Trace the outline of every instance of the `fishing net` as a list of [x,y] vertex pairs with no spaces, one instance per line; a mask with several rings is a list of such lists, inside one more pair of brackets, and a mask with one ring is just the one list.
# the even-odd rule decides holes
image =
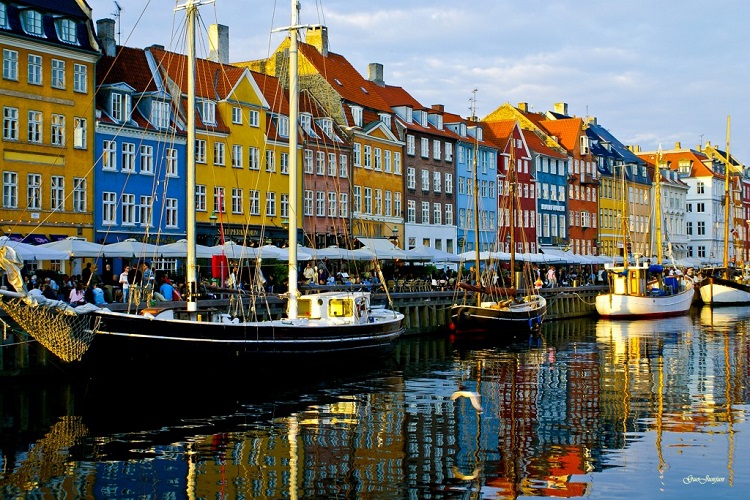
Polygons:
[[26,332],[63,361],[70,362],[80,360],[89,347],[100,325],[101,318],[88,314],[77,314],[65,309],[50,308],[43,305],[34,306],[29,304],[21,298],[12,298],[4,297],[0,302],[0,307]]

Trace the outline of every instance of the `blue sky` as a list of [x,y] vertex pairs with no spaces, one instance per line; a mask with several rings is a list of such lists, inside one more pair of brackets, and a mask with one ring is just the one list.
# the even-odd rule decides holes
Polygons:
[[[402,86],[424,105],[444,104],[448,111],[468,116],[472,89],[478,89],[478,116],[485,116],[501,104],[527,102],[534,111],[547,111],[557,102],[567,102],[572,116],[596,116],[598,121],[625,144],[639,144],[643,150],[668,149],[680,141],[683,147],[696,147],[701,141],[726,146],[726,116],[732,115],[731,151],[745,164],[750,163],[750,103],[748,97],[750,32],[745,25],[750,16],[750,3],[740,0],[718,0],[712,3],[684,0],[614,2],[603,0],[477,0],[469,2],[453,0],[328,0],[302,0],[301,24],[327,24],[331,50],[345,56],[364,76],[369,62],[383,63],[386,84]],[[282,34],[269,34],[272,27],[287,26],[290,16],[290,1],[219,0],[201,8],[202,22],[229,25],[231,61],[265,58],[281,41]],[[121,7],[121,43],[140,48],[156,43],[181,50],[182,41],[172,42],[172,26],[182,22],[173,15],[174,2],[163,0],[117,0]],[[116,5],[111,0],[87,0],[97,18],[112,17]]]

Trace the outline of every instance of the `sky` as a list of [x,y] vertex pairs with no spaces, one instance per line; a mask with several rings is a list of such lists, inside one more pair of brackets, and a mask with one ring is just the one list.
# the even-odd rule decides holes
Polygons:
[[[469,116],[473,89],[477,89],[477,116],[484,117],[502,104],[527,102],[532,111],[545,112],[559,102],[567,102],[569,114],[581,117],[593,116],[625,145],[639,145],[642,150],[672,149],[678,141],[684,147],[696,148],[708,141],[724,150],[727,139],[727,116],[731,116],[730,152],[745,164],[750,164],[750,100],[747,95],[750,79],[750,32],[745,25],[750,17],[750,3],[745,0],[717,0],[713,2],[690,0],[629,0],[625,3],[606,0],[326,0],[301,0],[300,24],[325,24],[328,28],[330,50],[343,55],[366,78],[368,63],[383,63],[385,84],[403,87],[423,105],[443,104],[448,112]],[[218,22],[229,26],[230,62],[265,58],[279,45],[284,35],[270,30],[290,24],[290,0],[218,0],[199,9],[204,26]],[[183,13],[173,13],[173,0],[120,0],[120,44],[138,48],[156,44],[181,51],[184,43],[171,33],[183,23]],[[93,9],[94,19],[113,18],[116,2],[108,0],[86,0]]]

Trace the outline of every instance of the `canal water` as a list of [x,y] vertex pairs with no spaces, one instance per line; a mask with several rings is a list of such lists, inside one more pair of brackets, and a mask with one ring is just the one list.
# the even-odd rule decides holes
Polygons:
[[390,358],[369,366],[314,369],[280,365],[263,371],[175,373],[144,377],[125,372],[109,379],[88,381],[59,376],[1,384],[0,495],[4,498],[104,498],[163,499],[198,498],[380,498],[385,499],[563,497],[614,498],[745,497],[750,486],[750,464],[748,308],[702,309],[686,317],[647,321],[580,320],[547,323],[539,339],[504,347],[486,341],[456,342],[448,332],[402,339]]

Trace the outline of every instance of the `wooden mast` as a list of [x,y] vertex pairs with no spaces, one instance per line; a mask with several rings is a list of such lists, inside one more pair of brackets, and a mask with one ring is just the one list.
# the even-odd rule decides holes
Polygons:
[[662,217],[660,209],[661,199],[661,192],[660,183],[661,177],[660,166],[662,153],[660,144],[655,164],[654,182],[655,186],[655,222],[656,236],[657,264],[661,265],[663,261],[662,237],[661,228]]
[[[474,203],[473,218],[475,242],[475,278],[477,286],[481,286],[480,263],[479,230],[479,203],[478,199],[479,193],[478,164],[478,147],[479,133],[478,128],[475,131],[475,136],[473,156],[473,171],[474,181],[473,185]],[[478,90],[474,88],[472,99],[471,118],[476,124],[476,95]],[[481,306],[481,298],[482,292],[476,293],[477,303],[477,307]]]
[[729,232],[731,208],[730,183],[730,170],[731,166],[730,159],[730,115],[727,119],[726,146],[725,175],[724,211],[724,234],[723,257],[724,278],[728,278],[729,252]]

